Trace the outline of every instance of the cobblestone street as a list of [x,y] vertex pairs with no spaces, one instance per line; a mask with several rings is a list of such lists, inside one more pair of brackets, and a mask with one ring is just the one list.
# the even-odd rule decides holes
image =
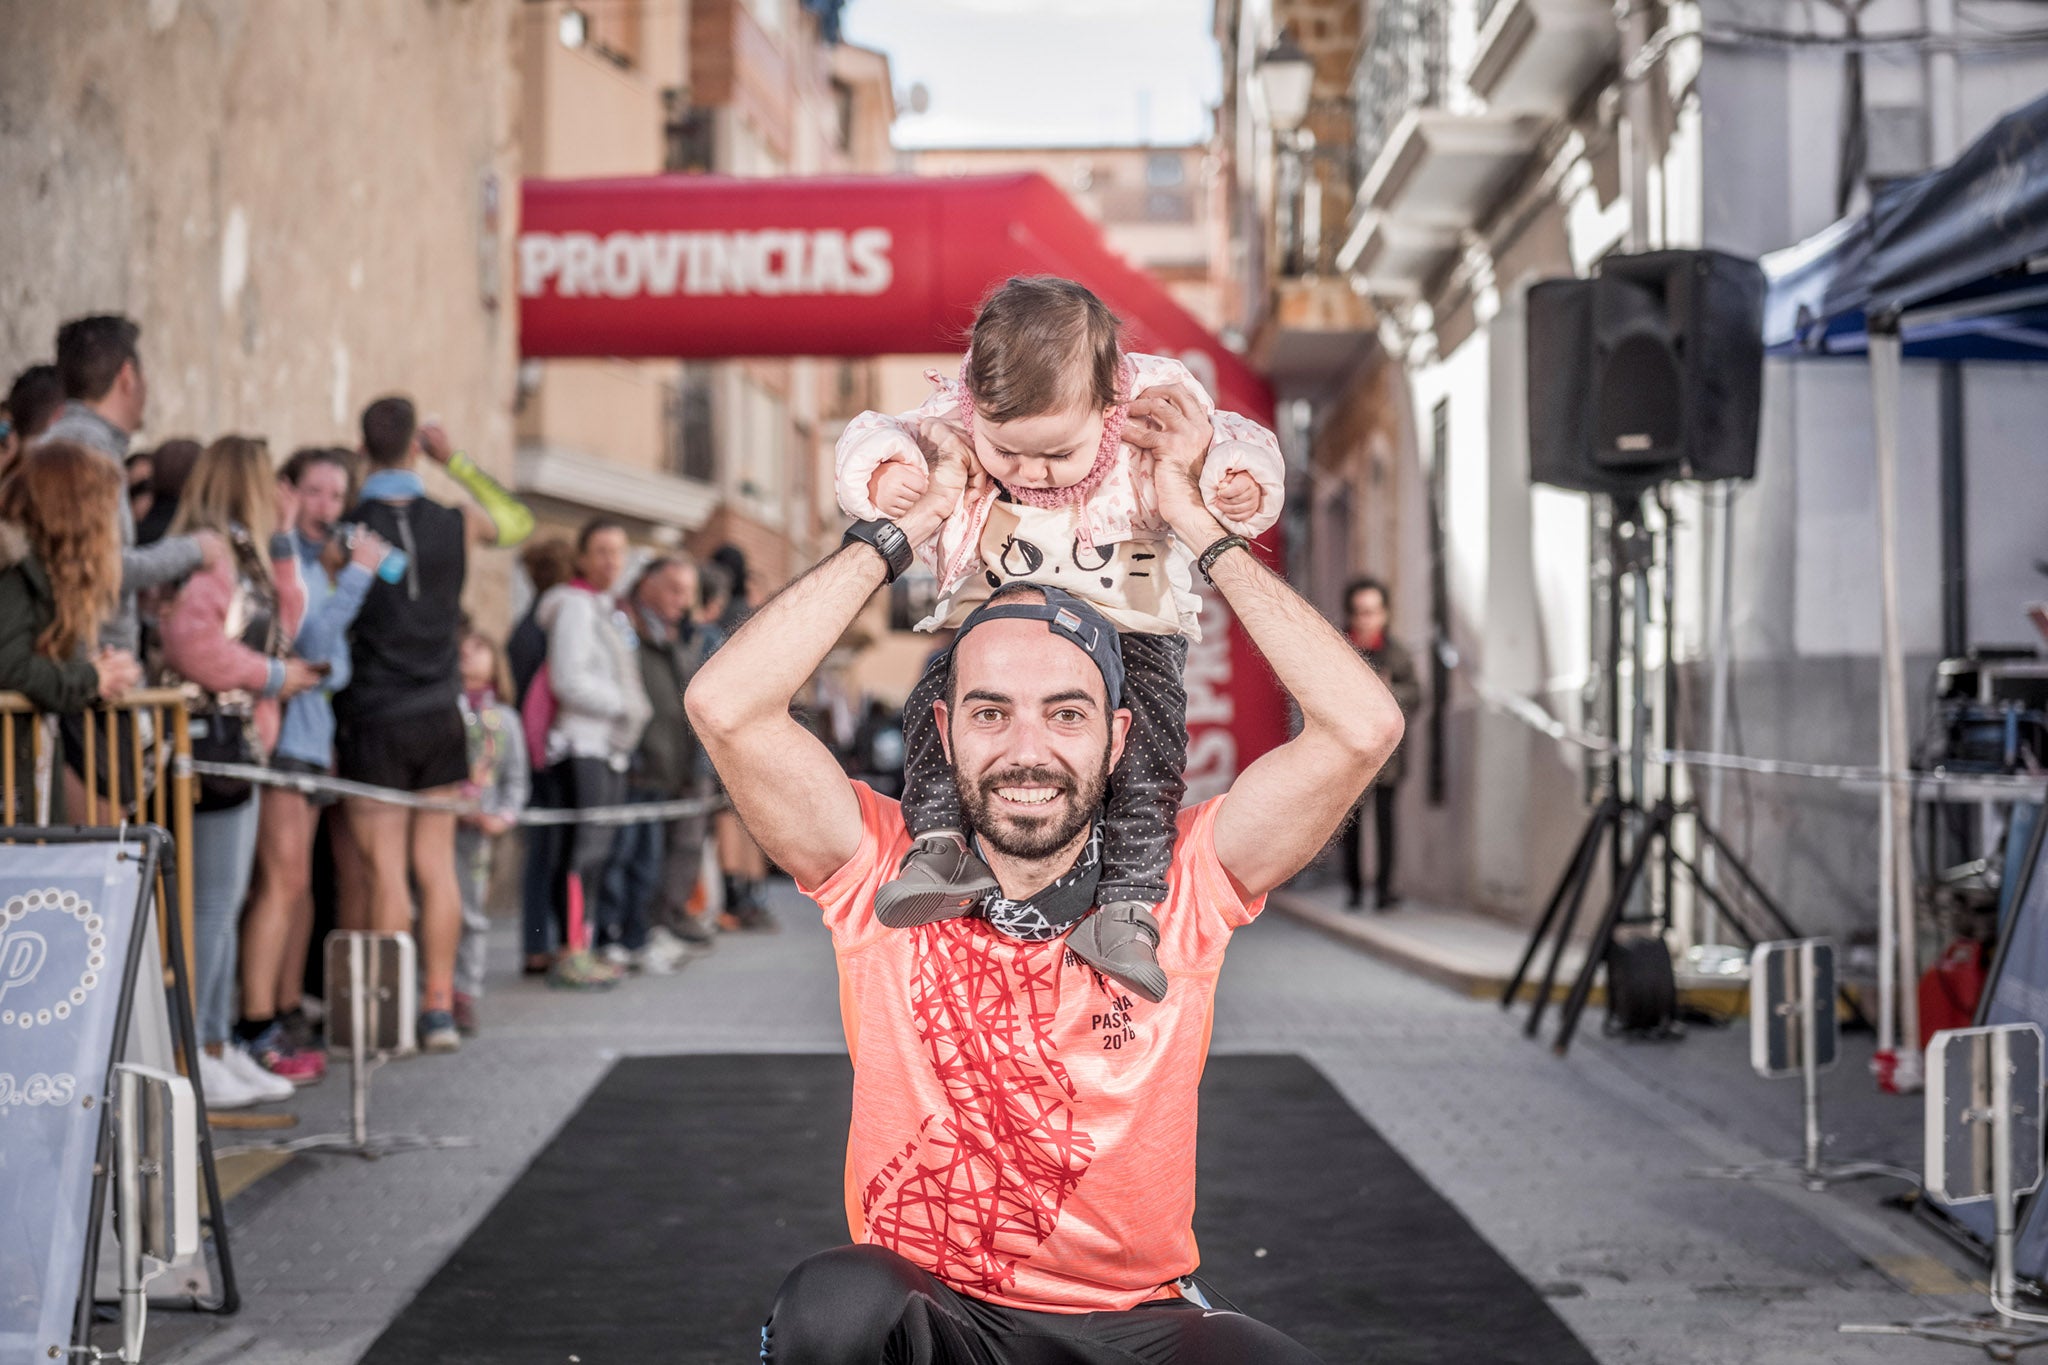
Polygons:
[[[1553,1304],[1602,1361],[1617,1365],[1972,1360],[1974,1351],[1896,1338],[1839,1336],[1836,1325],[1976,1309],[1972,1264],[1939,1236],[1879,1201],[1898,1187],[1880,1180],[1816,1195],[1790,1185],[1692,1179],[1690,1169],[1788,1156],[1798,1148],[1797,1088],[1751,1078],[1742,1029],[1698,1030],[1676,1044],[1640,1044],[1602,1038],[1592,1018],[1566,1060],[1521,1037],[1520,1018],[1389,967],[1275,912],[1237,939],[1219,991],[1215,1052],[1297,1051],[1308,1058]],[[626,1053],[836,1051],[842,1047],[828,941],[784,883],[781,935],[724,936],[716,951],[672,978],[633,980],[612,994],[569,995],[518,979],[508,921],[500,920],[483,1036],[454,1057],[409,1059],[376,1074],[372,1129],[475,1138],[474,1147],[400,1154],[374,1163],[343,1156],[299,1156],[233,1199],[234,1250],[246,1306],[231,1320],[162,1312],[152,1323],[153,1359],[187,1365],[256,1360],[351,1365],[578,1106],[615,1057]],[[1825,1087],[1836,1154],[1917,1165],[1918,1101],[1875,1096],[1863,1066],[1868,1040],[1852,1036]],[[342,1069],[300,1100],[297,1136],[345,1127],[346,1075]]]

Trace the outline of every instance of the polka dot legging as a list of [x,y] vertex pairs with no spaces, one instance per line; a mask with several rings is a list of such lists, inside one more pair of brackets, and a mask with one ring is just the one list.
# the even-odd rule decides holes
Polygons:
[[[1188,645],[1185,637],[1119,632],[1126,673],[1122,700],[1133,716],[1123,757],[1110,777],[1103,816],[1104,850],[1097,905],[1126,899],[1154,905],[1164,900],[1178,812],[1184,795],[1187,748],[1186,701],[1183,674]],[[932,709],[948,693],[951,652],[936,654],[907,700],[903,717],[906,748],[904,818],[914,837],[938,829],[961,829],[963,818],[953,773],[946,758]]]

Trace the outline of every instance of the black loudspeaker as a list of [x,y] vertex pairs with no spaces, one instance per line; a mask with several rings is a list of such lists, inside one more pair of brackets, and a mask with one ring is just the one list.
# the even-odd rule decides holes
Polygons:
[[1528,293],[1527,362],[1531,474],[1536,483],[1629,497],[1668,479],[1719,480],[1754,476],[1761,396],[1765,278],[1756,262],[1713,251],[1667,251],[1606,259],[1593,278],[1544,281]]
[[1675,974],[1669,949],[1660,935],[1646,928],[1613,937],[1606,955],[1609,1031],[1641,1035],[1664,1033],[1676,1018],[1678,1002]]

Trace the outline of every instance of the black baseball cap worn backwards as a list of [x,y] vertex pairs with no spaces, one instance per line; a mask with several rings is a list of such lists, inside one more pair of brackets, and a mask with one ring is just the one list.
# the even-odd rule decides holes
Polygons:
[[1116,628],[1092,605],[1057,587],[1032,583],[1027,586],[1044,596],[1043,602],[1009,598],[993,599],[982,604],[960,624],[948,652],[956,651],[969,632],[984,621],[1009,619],[1042,621],[1051,633],[1070,642],[1087,654],[1104,679],[1110,710],[1120,709],[1125,670]]

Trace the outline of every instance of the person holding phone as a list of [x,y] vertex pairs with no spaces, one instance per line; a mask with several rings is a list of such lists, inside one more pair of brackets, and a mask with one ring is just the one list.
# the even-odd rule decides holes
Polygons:
[[[297,450],[278,473],[279,491],[289,490],[297,511],[282,528],[294,551],[306,597],[306,611],[293,643],[294,652],[319,676],[319,682],[287,702],[270,766],[284,772],[321,776],[332,773],[334,729],[331,695],[348,685],[351,674],[348,635],[378,570],[396,552],[377,534],[362,529],[344,545],[336,526],[354,491],[351,455],[342,449],[314,447]],[[257,850],[251,893],[241,924],[241,1013],[235,1027],[236,1040],[262,1068],[301,1085],[323,1077],[327,1058],[301,1008],[305,960],[310,949],[313,920],[311,873],[313,839],[321,808],[334,798],[281,787],[261,790]]]

